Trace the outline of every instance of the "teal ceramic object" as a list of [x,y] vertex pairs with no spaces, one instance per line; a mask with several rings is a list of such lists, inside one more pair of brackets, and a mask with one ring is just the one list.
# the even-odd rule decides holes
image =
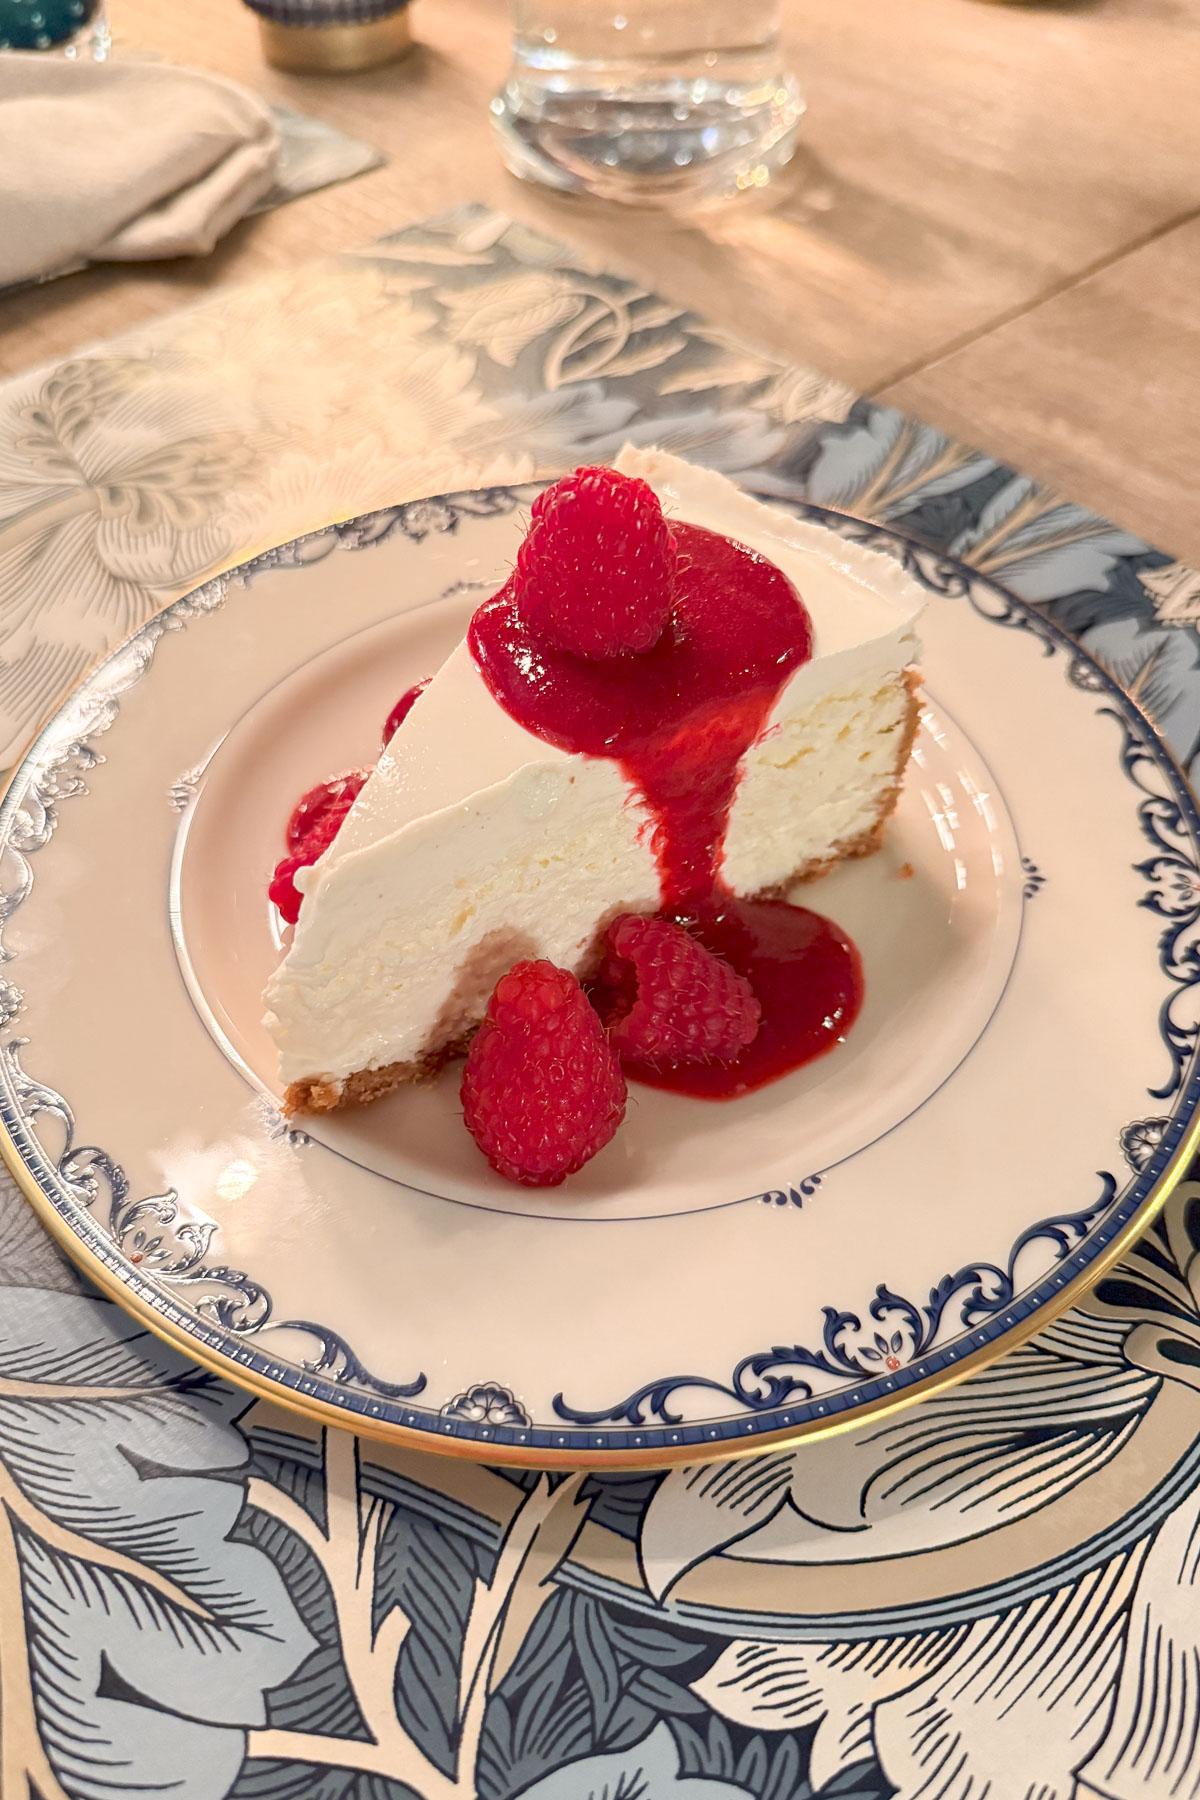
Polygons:
[[0,0],[0,49],[32,50],[51,49],[67,42],[92,22],[99,8],[99,0]]

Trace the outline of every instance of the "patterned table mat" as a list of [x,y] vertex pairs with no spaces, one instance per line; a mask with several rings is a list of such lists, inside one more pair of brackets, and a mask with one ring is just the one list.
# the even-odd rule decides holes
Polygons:
[[[6,1181],[0,1202],[0,1798],[94,1800],[168,1791],[179,1800],[509,1800],[807,1800],[811,1794],[911,1800],[1148,1800],[1200,1793],[1200,1181],[1182,1185],[1159,1224],[1087,1305],[978,1377],[887,1424],[802,1450],[661,1476],[550,1477],[482,1470],[319,1430],[226,1386],[154,1341],[71,1272]],[[811,499],[887,523],[990,575],[1078,636],[1157,716],[1185,767],[1200,754],[1200,574],[987,456],[766,353],[494,213],[475,207],[400,232],[359,253],[242,289],[4,386],[0,404],[0,762],[9,761],[68,682],[154,610],[246,552],[337,516],[489,481],[516,481],[611,456],[625,439],[664,445],[770,493]],[[1163,869],[1161,909],[1187,948],[1200,930],[1200,892]],[[513,1396],[481,1386],[462,1402],[501,1423]],[[1134,1166],[1157,1142],[1153,1117],[1126,1147]],[[20,1001],[0,974],[0,1026]]]

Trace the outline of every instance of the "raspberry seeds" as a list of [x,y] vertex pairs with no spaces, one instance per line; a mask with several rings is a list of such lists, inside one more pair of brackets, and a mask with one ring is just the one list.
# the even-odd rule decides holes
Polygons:
[[493,1168],[508,1179],[525,1186],[554,1186],[577,1171],[609,1142],[625,1116],[626,1082],[600,1021],[575,977],[545,960],[517,963],[497,984],[466,1060],[461,1090],[465,1124]]
[[596,987],[595,1001],[609,1028],[610,1040],[622,1057],[654,1064],[733,1061],[757,1037],[762,1011],[748,981],[672,921],[629,915],[614,921],[606,936],[606,955]]
[[530,527],[518,554],[516,577],[522,608],[530,622],[561,648],[591,661],[648,651],[656,644],[668,622],[674,590],[675,546],[659,501],[649,484],[611,469],[584,467],[543,492],[533,504]]

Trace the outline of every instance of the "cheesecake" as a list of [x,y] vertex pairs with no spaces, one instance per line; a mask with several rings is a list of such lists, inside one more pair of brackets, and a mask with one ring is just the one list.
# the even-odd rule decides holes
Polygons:
[[[310,1112],[363,1103],[432,1071],[468,1045],[498,981],[520,959],[541,958],[586,980],[596,969],[606,928],[620,915],[686,914],[718,893],[742,900],[779,895],[877,847],[897,800],[917,725],[919,589],[897,561],[746,495],[727,479],[659,452],[625,449],[615,467],[652,488],[674,533],[679,571],[671,630],[649,652],[591,664],[532,640],[522,619],[519,568],[474,618],[471,628],[411,706],[322,856],[295,876],[303,901],[290,945],[265,989],[266,1026],[276,1044],[287,1111]],[[511,563],[517,561],[520,531],[514,520]]]

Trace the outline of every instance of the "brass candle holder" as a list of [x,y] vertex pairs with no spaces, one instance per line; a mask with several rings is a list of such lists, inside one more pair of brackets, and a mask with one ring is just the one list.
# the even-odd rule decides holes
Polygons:
[[327,0],[245,0],[257,15],[264,55],[272,66],[289,72],[343,74],[377,67],[405,55],[412,47],[410,5],[403,0]]

